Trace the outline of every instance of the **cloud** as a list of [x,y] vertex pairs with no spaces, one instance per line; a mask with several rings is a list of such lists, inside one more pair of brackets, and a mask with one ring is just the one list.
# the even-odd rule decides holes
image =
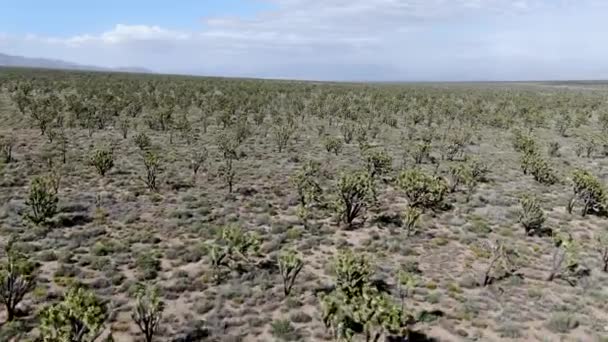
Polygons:
[[264,0],[273,7],[248,18],[232,17],[203,18],[199,29],[183,31],[152,25],[119,24],[107,31],[96,34],[88,33],[70,37],[13,36],[0,34],[0,48],[12,53],[63,59],[102,66],[135,65],[166,72],[196,73],[213,75],[352,80],[358,79],[399,80],[533,79],[540,78],[591,78],[608,77],[596,72],[608,69],[608,61],[604,61],[608,51],[602,41],[608,29],[601,14],[608,7],[604,1],[595,0],[401,0]]

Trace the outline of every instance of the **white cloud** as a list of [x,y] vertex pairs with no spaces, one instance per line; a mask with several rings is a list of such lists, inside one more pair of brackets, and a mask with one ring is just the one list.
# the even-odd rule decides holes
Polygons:
[[[608,66],[604,60],[608,50],[602,42],[608,27],[601,14],[606,2],[597,0],[427,0],[265,0],[275,7],[271,10],[262,12],[249,19],[234,17],[215,17],[202,20],[200,29],[185,32],[157,26],[119,24],[112,29],[98,34],[86,33],[72,37],[0,36],[0,48],[9,47],[10,52],[35,56],[58,58],[102,66],[135,65],[171,72],[192,72],[209,74],[271,77],[275,76],[328,79],[477,79],[506,78],[513,79],[547,77],[576,76],[577,66],[559,60],[577,60],[597,64],[597,70]],[[593,75],[586,73],[579,76],[587,78]]]

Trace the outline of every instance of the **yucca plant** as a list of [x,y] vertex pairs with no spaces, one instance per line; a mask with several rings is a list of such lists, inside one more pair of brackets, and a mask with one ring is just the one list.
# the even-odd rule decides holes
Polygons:
[[7,259],[0,262],[0,303],[5,306],[7,313],[7,321],[10,322],[14,320],[17,306],[24,299],[25,295],[33,290],[36,284],[36,275],[35,277],[36,266],[27,255],[17,250],[13,239],[10,239],[4,249]]
[[536,197],[529,195],[524,195],[520,200],[520,204],[521,208],[519,212],[518,220],[524,228],[526,233],[530,235],[541,232],[542,226],[546,219],[545,215],[536,198]]
[[28,206],[28,211],[23,215],[26,219],[37,225],[47,223],[57,212],[58,197],[51,181],[48,177],[36,177],[31,181],[28,197],[25,204]]
[[351,173],[344,174],[340,177],[337,188],[337,209],[342,220],[348,227],[352,227],[354,220],[362,215],[367,207],[375,200],[375,186],[373,180],[367,172],[360,171]]
[[108,307],[95,294],[80,287],[73,287],[68,290],[61,302],[50,305],[43,309],[40,314],[40,331],[43,341],[60,341],[83,342],[91,342],[96,341],[104,329],[105,323],[108,318]]
[[114,166],[114,161],[113,152],[111,149],[98,149],[93,152],[89,162],[93,166],[94,166],[100,176],[104,177]]
[[587,213],[606,214],[606,205],[607,197],[605,188],[597,178],[586,170],[575,170],[572,177],[573,187],[573,195],[568,204],[568,211],[571,212],[574,206],[577,201],[582,202],[583,206],[581,210],[581,215],[584,217]]
[[404,191],[410,206],[422,209],[432,209],[440,207],[448,190],[448,186],[444,179],[434,176],[430,176],[419,170],[408,170],[401,173],[397,181],[398,186]]
[[280,254],[278,261],[279,271],[283,280],[284,295],[287,297],[289,295],[297,277],[304,265],[302,260],[295,252],[291,251],[287,251]]
[[144,336],[145,342],[152,342],[154,336],[157,332],[162,318],[162,314],[164,310],[164,304],[158,294],[157,288],[148,286],[141,286],[137,292],[136,303],[132,313],[132,318]]

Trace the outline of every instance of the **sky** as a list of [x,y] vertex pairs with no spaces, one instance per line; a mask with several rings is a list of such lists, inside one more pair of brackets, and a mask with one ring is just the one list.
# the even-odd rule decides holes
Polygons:
[[608,0],[197,0],[87,0],[0,0],[0,53],[65,60],[82,64],[109,67],[144,67],[157,72],[223,76],[352,81],[448,81],[608,79]]

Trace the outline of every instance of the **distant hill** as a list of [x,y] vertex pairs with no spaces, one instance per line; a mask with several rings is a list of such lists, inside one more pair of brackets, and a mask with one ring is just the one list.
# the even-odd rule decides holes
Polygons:
[[33,58],[11,55],[0,53],[0,66],[17,67],[24,67],[39,68],[54,69],[77,70],[100,71],[131,72],[129,73],[153,73],[153,71],[144,68],[134,67],[126,67],[108,68],[78,64],[59,60],[40,58]]

